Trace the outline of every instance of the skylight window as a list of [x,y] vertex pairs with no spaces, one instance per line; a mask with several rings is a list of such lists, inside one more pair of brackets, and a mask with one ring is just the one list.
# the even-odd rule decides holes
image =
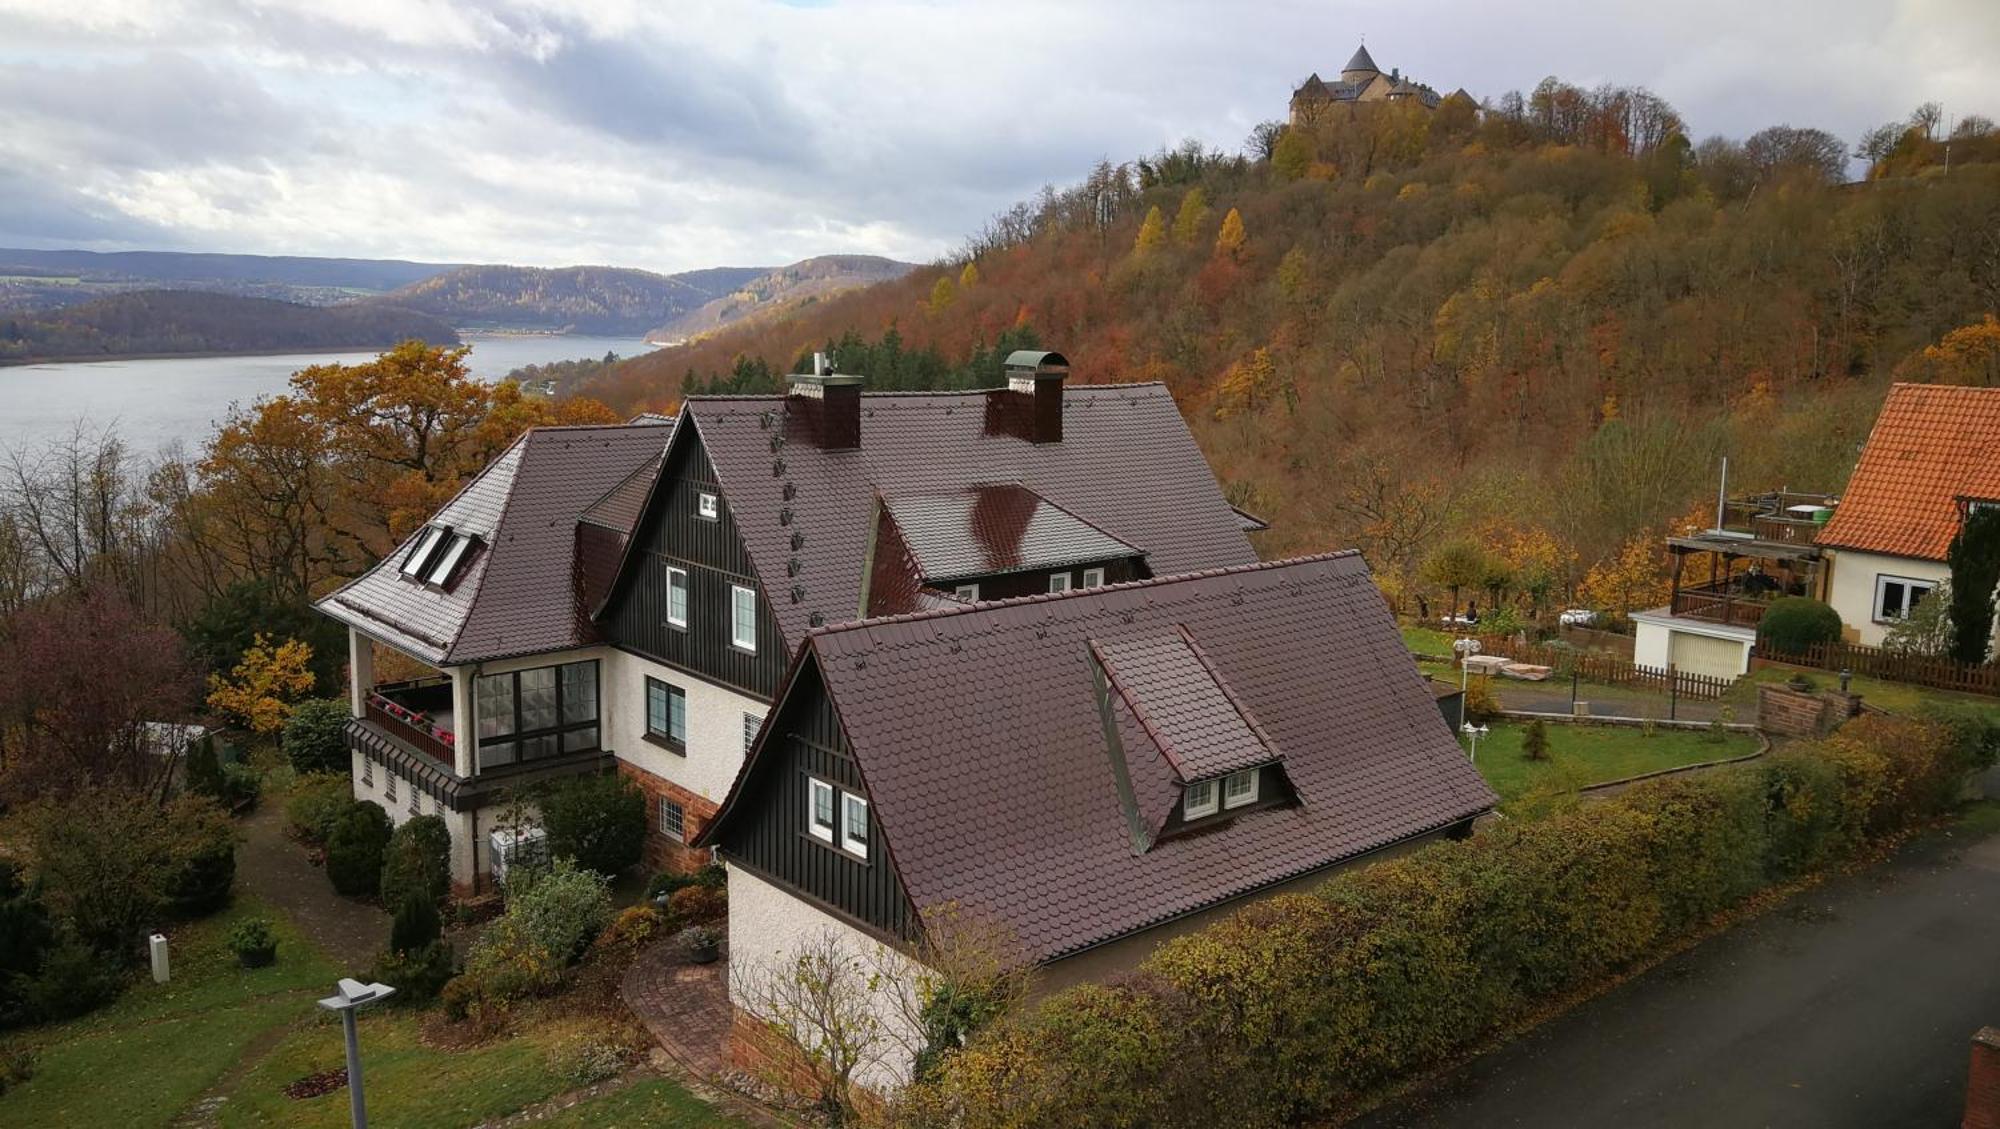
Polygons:
[[425,578],[425,583],[441,587],[448,586],[472,545],[472,535],[461,533],[455,536],[438,556],[436,563],[429,571]]
[[448,532],[445,527],[432,525],[426,527],[402,565],[400,571],[404,577],[413,579],[421,577],[436,549]]

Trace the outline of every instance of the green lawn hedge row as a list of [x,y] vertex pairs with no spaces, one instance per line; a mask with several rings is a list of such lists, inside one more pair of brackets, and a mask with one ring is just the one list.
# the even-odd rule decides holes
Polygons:
[[1334,877],[1315,893],[1269,897],[1208,928],[1168,943],[1134,973],[1109,984],[1074,987],[980,1034],[902,1104],[911,1123],[949,1119],[970,1129],[993,1127],[1279,1125],[1326,1115],[1382,1083],[1439,1064],[1502,1025],[1643,960],[1759,889],[1852,854],[1872,841],[1935,816],[1952,804],[1968,771],[1992,760],[1995,733],[1975,723],[1867,717],[1850,723],[1833,736],[1737,768],[1662,780],[1539,822],[1508,822],[1464,842],[1447,842]]

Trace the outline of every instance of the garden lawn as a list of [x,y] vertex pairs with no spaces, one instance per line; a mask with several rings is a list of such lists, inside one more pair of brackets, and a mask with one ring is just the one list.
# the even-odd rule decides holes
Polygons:
[[1550,759],[1540,762],[1530,761],[1522,754],[1522,742],[1527,726],[1515,723],[1496,723],[1478,745],[1475,765],[1500,797],[1503,807],[1530,794],[1569,792],[1588,785],[1609,782],[1668,768],[1750,755],[1759,747],[1754,734],[1729,732],[1719,742],[1707,731],[1657,729],[1649,736],[1639,728],[1561,724],[1548,724]]
[[536,1124],[547,1129],[589,1129],[602,1126],[614,1126],[626,1129],[748,1129],[748,1123],[721,1115],[674,1082],[664,1078],[651,1078],[576,1105]]
[[[29,1048],[36,1056],[32,1079],[0,1099],[0,1125],[165,1126],[224,1076],[260,1036],[310,1013],[313,998],[329,989],[337,973],[286,920],[250,898],[239,896],[232,909],[169,934],[173,979],[165,986],[144,978],[108,1007],[72,1022],[15,1032],[4,1045]],[[255,916],[269,917],[280,945],[276,965],[254,971],[239,968],[224,939],[238,921]]]

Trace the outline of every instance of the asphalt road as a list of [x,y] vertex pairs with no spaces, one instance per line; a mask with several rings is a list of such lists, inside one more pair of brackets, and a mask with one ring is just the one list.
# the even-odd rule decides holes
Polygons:
[[1962,830],[1930,836],[1864,873],[1835,878],[1751,922],[1712,939],[1462,1069],[1432,1090],[1360,1122],[1371,1129],[1411,1126],[1571,1126],[1646,1129],[1657,1126],[1943,1129],[1960,1125],[1970,1038],[1981,1025],[2000,1024],[2000,833],[1979,838]]

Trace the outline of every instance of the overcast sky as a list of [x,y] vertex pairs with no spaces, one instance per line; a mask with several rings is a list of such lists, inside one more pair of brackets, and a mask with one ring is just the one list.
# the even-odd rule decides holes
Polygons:
[[765,265],[842,251],[924,260],[949,250],[994,212],[1048,184],[1076,181],[1099,156],[1128,160],[1189,136],[1235,150],[1256,121],[1282,116],[1291,86],[1309,72],[1335,75],[1364,33],[1377,64],[1483,99],[1555,74],[1573,82],[1645,85],[1675,104],[1697,137],[1784,123],[1822,127],[1847,139],[1928,99],[2000,119],[2000,0],[1579,0],[1197,3],[1174,0],[994,0],[990,2],[585,0],[0,0],[0,245],[285,253],[538,264],[607,263],[670,271],[717,265]]

